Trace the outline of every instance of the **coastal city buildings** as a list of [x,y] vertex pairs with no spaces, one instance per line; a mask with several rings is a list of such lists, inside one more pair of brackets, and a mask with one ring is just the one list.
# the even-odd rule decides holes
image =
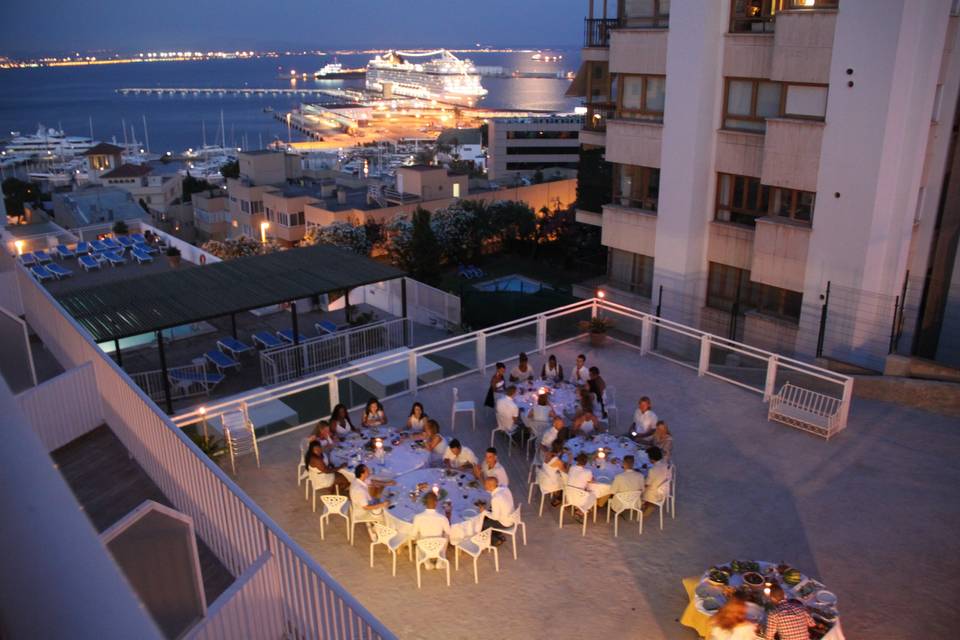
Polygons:
[[589,166],[581,167],[579,221],[602,226],[602,242],[609,250],[607,287],[611,295],[786,354],[821,355],[880,370],[889,350],[960,362],[954,331],[960,316],[960,288],[954,275],[958,211],[954,146],[960,64],[958,3],[947,0],[894,0],[879,2],[848,0],[690,0],[602,3],[588,0],[581,68],[569,92],[585,99],[586,113],[580,137]]
[[583,124],[583,118],[573,115],[514,117],[493,118],[489,122],[488,175],[490,179],[506,183],[519,178],[531,178],[538,172],[543,175],[571,177],[575,175],[578,164],[579,148],[578,133]]

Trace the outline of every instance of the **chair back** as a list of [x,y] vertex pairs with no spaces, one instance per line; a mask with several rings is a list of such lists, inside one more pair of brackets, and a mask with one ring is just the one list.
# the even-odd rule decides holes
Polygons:
[[471,537],[470,541],[477,546],[478,550],[482,551],[491,547],[491,543],[492,529],[486,529]]
[[607,409],[615,407],[616,399],[616,391],[615,387],[611,386],[607,386],[605,389],[603,394],[604,398],[604,405]]
[[428,559],[435,559],[440,558],[440,554],[447,544],[447,539],[443,537],[431,537],[429,538],[421,538],[416,541],[418,552]]
[[342,513],[343,507],[348,501],[348,497],[340,495],[328,495],[326,494],[321,496],[321,500],[329,512],[338,513]]
[[376,538],[375,542],[387,542],[392,539],[398,534],[397,530],[380,523],[374,523],[373,528]]
[[574,487],[570,485],[565,485],[565,496],[577,502],[583,502],[587,497],[587,492],[581,489]]
[[516,524],[521,522],[521,511],[522,507],[519,503],[511,514],[510,517],[510,525]]
[[307,467],[308,478],[311,483],[315,488],[323,482],[323,476],[331,474],[322,473],[320,470],[313,467]]
[[632,508],[639,507],[642,500],[643,491],[627,491],[615,494],[611,499],[624,508]]
[[338,470],[351,484],[356,480],[356,475],[345,467]]
[[459,397],[459,392],[457,387],[453,387],[452,390],[453,402],[455,405],[458,401]]
[[670,479],[664,481],[661,485],[657,487],[656,492],[657,499],[656,500],[657,503],[661,503],[666,500],[670,493],[671,484],[672,484]]

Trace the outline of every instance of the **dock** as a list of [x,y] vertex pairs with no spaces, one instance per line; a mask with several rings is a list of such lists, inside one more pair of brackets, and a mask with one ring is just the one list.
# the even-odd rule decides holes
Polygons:
[[298,96],[305,97],[330,96],[340,98],[347,97],[355,92],[338,89],[282,88],[257,88],[249,87],[231,88],[219,87],[215,88],[203,87],[130,87],[117,89],[116,92],[122,95],[154,95],[159,97],[170,96],[234,96],[254,97],[265,96]]

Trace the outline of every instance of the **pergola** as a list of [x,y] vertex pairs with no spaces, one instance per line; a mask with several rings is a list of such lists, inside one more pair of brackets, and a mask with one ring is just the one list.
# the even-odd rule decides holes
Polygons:
[[[58,301],[92,336],[98,343],[114,341],[118,362],[122,363],[119,339],[150,333],[156,334],[168,413],[172,413],[170,386],[161,331],[166,329],[230,315],[233,336],[237,338],[236,313],[289,302],[291,314],[294,344],[300,344],[296,300],[342,291],[349,310],[349,289],[404,277],[405,273],[397,268],[331,245],[317,245],[210,264],[196,268],[173,270],[72,290],[57,297]],[[402,315],[407,317],[405,280],[401,281]]]

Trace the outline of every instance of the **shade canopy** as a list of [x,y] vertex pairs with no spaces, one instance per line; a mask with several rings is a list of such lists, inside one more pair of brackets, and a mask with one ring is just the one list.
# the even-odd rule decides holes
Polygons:
[[404,272],[394,267],[331,245],[319,245],[258,256],[245,257],[194,268],[177,269],[69,291],[57,297],[65,309],[99,342],[128,337],[286,302],[402,277]]

